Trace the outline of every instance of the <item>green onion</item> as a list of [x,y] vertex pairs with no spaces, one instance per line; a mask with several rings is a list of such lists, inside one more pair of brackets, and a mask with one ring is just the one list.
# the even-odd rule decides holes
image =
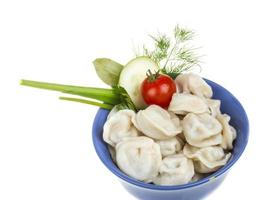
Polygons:
[[81,96],[93,99],[104,102],[107,104],[116,105],[120,103],[121,103],[121,101],[120,97],[116,91],[115,89],[110,89],[98,88],[90,87],[76,86],[59,84],[43,82],[27,80],[21,80],[20,84],[26,86],[44,89],[57,91],[65,93],[70,94]]
[[84,99],[77,98],[65,97],[59,97],[59,99],[64,100],[76,102],[87,104],[96,106],[110,110],[113,108],[113,105],[108,104],[104,103],[101,103],[97,102]]

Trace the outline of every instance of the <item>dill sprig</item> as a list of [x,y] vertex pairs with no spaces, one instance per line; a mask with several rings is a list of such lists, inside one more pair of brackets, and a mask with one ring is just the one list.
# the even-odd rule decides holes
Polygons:
[[148,56],[156,62],[158,63],[160,62],[168,56],[168,50],[170,47],[170,38],[169,38],[165,35],[161,35],[160,33],[157,37],[150,35],[150,36],[153,40],[155,45],[155,49],[153,51],[149,51],[144,45],[143,47],[144,53],[147,57]]
[[154,44],[154,48],[155,49],[151,50],[143,46],[143,55],[150,57],[153,60],[161,67],[161,72],[170,76],[175,79],[178,75],[186,71],[188,71],[197,66],[201,67],[200,66],[200,59],[199,61],[200,56],[196,52],[197,48],[190,46],[189,43],[194,37],[194,32],[185,28],[183,28],[178,25],[176,25],[173,31],[172,37],[168,37],[167,35],[158,33],[158,35],[156,36],[149,35],[153,40]]

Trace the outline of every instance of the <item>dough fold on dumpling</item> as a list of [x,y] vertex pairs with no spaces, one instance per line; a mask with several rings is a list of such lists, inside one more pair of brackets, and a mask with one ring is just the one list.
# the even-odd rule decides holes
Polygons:
[[116,164],[116,156],[115,147],[112,146],[108,144],[108,149],[111,157],[114,163],[115,162]]
[[154,139],[162,140],[163,139],[167,139],[173,137],[178,134],[181,133],[182,129],[180,122],[180,119],[173,113],[171,113],[167,111],[159,106],[155,105],[151,105],[144,110],[140,110],[132,120],[137,129],[141,131],[143,134],[148,136]]
[[192,145],[198,147],[204,147],[221,144],[222,142],[222,134],[221,136],[222,126],[218,120],[206,113],[198,115],[192,113],[188,113],[185,117],[182,122],[184,136],[185,136],[187,142]]
[[205,100],[208,106],[210,113],[211,116],[216,117],[216,116],[221,114],[220,108],[221,102],[220,100],[214,99],[207,99]]
[[191,159],[193,159],[194,163],[195,171],[199,173],[209,173],[213,172],[217,170],[222,166],[223,166],[227,163],[231,156],[231,153],[225,154],[222,147],[218,146],[213,146],[201,148],[199,148],[186,144],[184,147],[183,152],[185,156]]
[[156,143],[158,143],[160,146],[161,153],[163,157],[166,156],[178,153],[180,151],[183,149],[184,143],[181,138],[177,137],[173,137],[173,138],[162,140],[157,140]]
[[229,124],[230,118],[230,116],[226,114],[222,114],[224,115],[218,115],[217,117],[218,121],[222,124],[223,128],[222,134],[223,138],[221,145],[222,148],[225,149],[229,150],[233,149],[233,144],[232,144],[236,137],[236,130]]
[[188,74],[184,74],[177,76],[177,78],[175,80],[177,87],[180,92],[186,93],[190,93],[196,95],[200,97],[211,98],[213,94],[212,89],[201,77],[195,74],[191,73],[186,73]]
[[121,110],[117,112],[112,114],[109,118],[104,125],[103,130],[103,137],[104,141],[112,146],[114,146],[124,138],[129,137],[137,137],[138,135],[138,131],[131,121],[134,116],[135,116],[135,112],[131,110]]
[[201,98],[197,96],[190,94],[178,93],[174,93],[172,97],[172,99],[169,105],[168,110],[174,112],[174,113],[184,115],[188,113],[194,113],[198,114],[202,113],[209,112],[209,111],[208,107],[205,101]]
[[150,182],[157,176],[162,159],[159,145],[149,138],[144,136],[139,137],[127,138],[122,141],[116,145],[116,159],[118,167],[125,173],[130,176],[138,180],[146,182]]
[[173,155],[172,155],[165,157],[162,161],[162,163],[159,170],[159,174],[153,181],[154,184],[159,185],[176,185],[185,184],[191,181],[191,180],[194,175],[194,168],[193,161],[185,156],[181,153]]
[[195,173],[190,182],[195,182],[204,178],[205,178],[206,175],[203,173],[204,174],[200,173]]

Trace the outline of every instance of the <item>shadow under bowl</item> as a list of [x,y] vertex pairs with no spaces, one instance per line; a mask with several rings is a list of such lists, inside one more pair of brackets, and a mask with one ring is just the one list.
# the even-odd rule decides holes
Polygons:
[[146,200],[197,200],[203,198],[217,188],[224,179],[227,173],[234,164],[241,156],[248,142],[249,128],[249,124],[246,112],[245,111],[239,101],[227,90],[218,84],[209,80],[205,79],[208,84],[212,87],[213,93],[213,99],[217,99],[221,100],[221,111],[231,116],[230,124],[237,130],[237,137],[234,143],[234,147],[232,152],[232,156],[226,165],[220,168],[219,170],[200,180],[186,184],[173,186],[161,186],[142,182],[130,177],[122,172],[113,161],[110,155],[107,144],[103,140],[102,134],[104,124],[109,113],[109,111],[104,109],[99,109],[95,117],[92,130],[93,134],[92,136],[95,149],[97,154],[103,163],[113,174],[117,176],[122,184],[126,189],[126,190],[139,199]]

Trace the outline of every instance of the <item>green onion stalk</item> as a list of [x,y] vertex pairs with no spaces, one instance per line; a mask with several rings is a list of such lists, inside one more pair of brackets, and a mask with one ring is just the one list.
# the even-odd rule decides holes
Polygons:
[[[111,109],[115,106],[124,103],[126,96],[121,94],[122,90],[119,90],[118,87],[110,88],[111,89],[104,88],[86,87],[82,86],[78,86],[59,84],[53,83],[43,82],[28,80],[21,80],[20,84],[24,86],[27,86],[42,89],[51,90],[73,95],[80,96],[86,98],[86,99],[79,98],[65,97],[60,97],[61,100],[64,100],[76,102],[88,104],[96,106],[110,110]],[[92,99],[93,99],[98,101],[92,101]]]

